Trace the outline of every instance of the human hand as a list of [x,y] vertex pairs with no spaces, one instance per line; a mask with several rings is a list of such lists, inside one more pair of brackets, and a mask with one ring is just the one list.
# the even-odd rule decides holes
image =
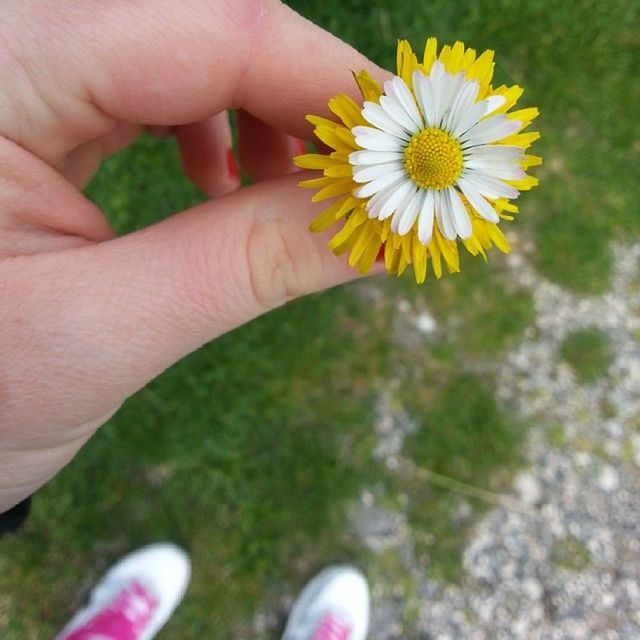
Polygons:
[[[327,236],[308,234],[307,225],[318,210],[296,186],[299,176],[290,175],[293,138],[311,135],[303,115],[322,112],[331,95],[353,91],[350,70],[366,69],[380,78],[382,72],[348,46],[302,18],[276,0],[38,0],[4,0],[0,32],[0,382],[0,513],[35,491],[68,462],[94,431],[117,410],[125,399],[181,357],[219,335],[295,297],[349,280],[354,275],[345,262],[326,251]],[[222,196],[140,231],[116,239],[102,212],[79,192],[105,156],[129,144],[145,125],[172,127],[178,139],[186,173],[208,194]],[[225,109],[239,110],[239,155],[243,168],[259,184],[236,191],[239,179],[227,167],[231,141]]]

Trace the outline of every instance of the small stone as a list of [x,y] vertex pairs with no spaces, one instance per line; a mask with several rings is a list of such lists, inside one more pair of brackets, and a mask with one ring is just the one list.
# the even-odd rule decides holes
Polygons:
[[540,582],[537,580],[531,578],[527,579],[523,582],[523,590],[524,592],[530,600],[538,600],[542,598],[543,592],[543,588]]
[[428,335],[434,332],[437,328],[437,323],[433,316],[429,312],[424,311],[419,315],[415,318],[414,322],[417,329],[423,334]]
[[398,469],[400,465],[398,460],[396,456],[392,456],[388,458],[387,457],[386,464],[387,468],[393,471]]
[[452,517],[452,522],[457,525],[461,525],[465,523],[470,520],[473,515],[473,508],[469,503],[465,501],[461,501],[456,507],[453,512]]
[[524,260],[522,256],[517,253],[513,252],[507,255],[507,262],[510,268],[517,269],[521,268],[524,264]]
[[540,503],[542,499],[542,489],[539,482],[531,472],[524,472],[519,475],[516,480],[514,486],[520,500],[525,503],[531,505],[535,505]]
[[611,608],[615,605],[616,601],[616,599],[614,595],[610,593],[604,593],[602,596],[601,600],[602,604],[605,608]]
[[620,457],[622,451],[622,447],[620,442],[615,440],[607,440],[604,445],[604,448],[607,455],[614,458]]
[[592,457],[590,453],[581,451],[579,451],[574,453],[573,457],[575,462],[577,466],[581,467],[585,467],[589,465],[591,461]]
[[362,504],[366,507],[372,507],[374,503],[374,497],[371,491],[365,490],[361,495],[361,500]]
[[624,431],[621,424],[615,420],[610,420],[605,423],[606,430],[610,435],[615,438],[620,438],[624,435]]
[[403,299],[399,301],[397,306],[399,311],[403,313],[407,313],[411,310],[411,306],[409,302],[407,300]]
[[612,492],[618,489],[620,480],[619,479],[619,474],[613,466],[609,465],[602,466],[602,468],[598,477],[598,485],[600,489],[606,492]]

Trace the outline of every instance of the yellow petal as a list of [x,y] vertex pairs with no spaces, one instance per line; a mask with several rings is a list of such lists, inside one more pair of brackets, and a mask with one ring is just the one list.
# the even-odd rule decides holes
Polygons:
[[351,165],[339,164],[335,164],[328,167],[324,170],[324,175],[328,177],[341,178],[352,178],[352,169]]
[[354,73],[354,77],[362,94],[364,100],[378,103],[383,91],[379,84],[364,70],[363,70],[358,73]]
[[322,170],[337,164],[335,160],[327,155],[319,154],[307,154],[294,157],[293,161],[296,166],[303,169],[309,169]]
[[441,279],[442,275],[441,252],[435,237],[432,238],[428,246],[430,257],[431,255],[432,268],[437,279]]
[[417,234],[413,233],[412,236],[412,242],[413,264],[415,278],[417,283],[421,284],[425,282],[427,271],[427,248],[420,242]]
[[375,228],[370,224],[366,224],[361,226],[349,257],[349,265],[352,267],[356,265],[360,259],[370,243],[376,239]]
[[490,238],[498,249],[504,253],[509,253],[511,249],[510,245],[507,239],[497,225],[490,223],[487,227],[487,232]]
[[523,88],[517,85],[506,87],[504,84],[492,91],[492,95],[502,95],[506,100],[504,104],[493,112],[492,115],[498,114],[506,112],[514,106],[520,98],[524,92]]
[[525,133],[518,133],[498,141],[498,144],[518,146],[524,149],[526,149],[534,142],[540,138],[539,132],[529,132]]
[[535,107],[531,107],[529,108],[521,109],[516,111],[510,112],[507,115],[508,118],[512,120],[518,120],[522,123],[519,130],[526,128],[535,118],[539,116],[539,110]]
[[320,201],[349,193],[353,190],[354,184],[351,180],[338,180],[327,178],[325,178],[333,183],[323,188],[312,197],[311,201],[315,203]]
[[543,161],[541,157],[534,155],[526,154],[522,163],[522,167],[525,169],[535,166],[541,165]]
[[526,175],[526,177],[520,180],[514,181],[505,181],[520,191],[526,191],[531,189],[539,184],[539,179],[533,176]]
[[478,94],[478,99],[482,99],[487,95],[493,75],[494,65],[493,58],[494,54],[494,50],[485,50],[471,66],[466,74],[469,79],[476,79],[480,85],[480,90]]
[[402,78],[411,89],[413,85],[412,78],[413,73],[418,67],[418,61],[408,41],[406,40],[399,40],[397,47],[397,75]]
[[317,137],[328,146],[337,150],[346,150],[350,151],[354,149],[355,145],[355,139],[353,144],[349,144],[349,142],[345,140],[341,132],[346,132],[353,140],[353,136],[350,131],[343,127],[334,125],[332,129],[322,126],[317,127],[314,132]]
[[465,52],[463,57],[462,68],[466,71],[468,71],[475,61],[476,57],[476,52],[473,48],[468,48]]
[[339,94],[329,101],[328,105],[331,111],[342,120],[343,123],[350,129],[359,125],[365,125],[366,123],[361,113],[361,107],[358,106],[353,99],[345,94]]
[[436,59],[437,55],[437,38],[431,37],[427,39],[424,52],[423,61],[424,73],[428,75],[430,72],[432,66]]
[[339,200],[334,203],[313,220],[310,226],[310,230],[314,232],[320,231],[332,225],[339,219],[345,215],[355,207],[357,203],[357,199],[350,195],[350,196]]
[[377,257],[382,245],[379,234],[374,232],[373,236],[367,245],[358,265],[358,270],[362,273],[367,273],[373,265]]
[[465,50],[464,44],[460,41],[456,41],[452,48],[447,70],[454,75],[463,69],[464,58]]
[[303,188],[314,189],[318,189],[323,188],[332,184],[336,181],[330,178],[324,177],[320,177],[304,180],[299,182],[298,185]]

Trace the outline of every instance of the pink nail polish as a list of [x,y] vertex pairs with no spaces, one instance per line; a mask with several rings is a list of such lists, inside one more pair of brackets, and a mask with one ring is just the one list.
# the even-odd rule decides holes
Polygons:
[[234,180],[238,180],[240,176],[238,166],[232,149],[227,150],[227,163],[229,176]]

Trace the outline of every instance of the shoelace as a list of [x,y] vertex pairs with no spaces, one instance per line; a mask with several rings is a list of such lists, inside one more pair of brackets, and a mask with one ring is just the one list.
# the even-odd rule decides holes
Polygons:
[[349,637],[351,629],[348,625],[330,614],[327,614],[322,620],[311,639],[312,640],[349,640]]

